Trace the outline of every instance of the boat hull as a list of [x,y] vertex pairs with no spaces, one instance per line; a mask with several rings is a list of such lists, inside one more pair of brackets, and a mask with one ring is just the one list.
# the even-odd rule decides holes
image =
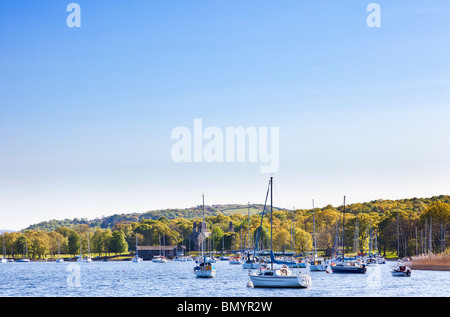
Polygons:
[[392,269],[391,272],[392,276],[403,276],[407,277],[411,276],[411,271],[408,267],[407,269],[401,270]]
[[309,278],[304,276],[281,276],[269,277],[263,276],[249,275],[250,280],[252,283],[254,288],[305,288],[309,287],[311,283]]
[[327,266],[326,265],[318,264],[320,265],[315,265],[311,264],[310,267],[310,271],[325,271],[327,270]]
[[391,272],[392,276],[403,276],[407,277],[411,276],[411,272]]
[[207,271],[202,271],[198,270],[197,272],[196,270],[196,274],[197,278],[214,278],[216,273],[215,270]]
[[305,263],[288,263],[290,264],[285,264],[290,268],[306,268],[307,266],[307,264]]
[[334,266],[332,269],[333,273],[338,274],[365,274],[367,270],[367,268],[365,267],[345,267]]

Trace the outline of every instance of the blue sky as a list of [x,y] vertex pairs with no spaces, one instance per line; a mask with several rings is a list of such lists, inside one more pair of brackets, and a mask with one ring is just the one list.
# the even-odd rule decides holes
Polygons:
[[448,194],[450,170],[450,88],[450,3],[446,1],[377,1],[381,7],[381,28],[369,28],[366,24],[368,1],[249,1],[152,1],[75,1],[81,6],[81,28],[69,28],[66,24],[68,1],[36,1],[4,0],[0,7],[0,229],[20,229],[43,220],[80,217],[92,218],[116,213],[143,212],[154,209],[191,207],[200,203],[203,191],[207,204],[234,203],[263,203],[269,175],[260,173],[258,163],[173,163],[170,154],[175,141],[170,138],[172,129],[181,126],[192,128],[194,119],[201,118],[205,127],[280,127],[280,169],[275,175],[275,204],[282,207],[310,208],[312,198],[319,207],[329,204],[340,205],[345,194],[349,203],[368,201],[381,198],[394,199]]

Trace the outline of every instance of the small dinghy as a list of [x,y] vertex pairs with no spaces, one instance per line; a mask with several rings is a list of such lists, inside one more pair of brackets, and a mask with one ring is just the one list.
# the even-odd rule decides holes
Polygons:
[[411,274],[412,270],[402,261],[398,261],[398,262],[397,266],[392,268],[391,270],[391,274],[394,276],[407,276],[407,277],[411,276]]

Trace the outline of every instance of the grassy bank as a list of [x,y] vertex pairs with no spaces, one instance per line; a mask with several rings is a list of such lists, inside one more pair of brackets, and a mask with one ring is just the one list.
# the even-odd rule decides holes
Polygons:
[[409,264],[412,269],[421,270],[427,270],[446,271],[450,271],[450,251],[445,253],[437,254],[438,255],[431,254],[429,255],[415,256]]

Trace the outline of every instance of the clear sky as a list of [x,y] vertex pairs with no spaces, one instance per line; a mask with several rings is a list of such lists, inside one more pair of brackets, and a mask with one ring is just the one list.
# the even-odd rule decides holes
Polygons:
[[[191,0],[74,1],[81,7],[81,28],[70,28],[66,25],[68,0],[44,0],[40,1],[2,0],[0,4],[0,229],[18,230],[44,220],[83,217],[91,219],[116,213],[143,212],[154,209],[191,207],[200,204],[203,191],[206,204],[237,203],[263,203],[269,175],[260,173],[260,163],[174,163],[171,157],[171,131],[181,125],[193,129],[194,118],[202,119],[204,127],[280,127],[279,171],[274,174],[274,204],[281,207],[310,208],[313,197],[317,206],[340,205],[345,194],[348,203],[450,194],[450,2],[446,0],[420,1],[409,0],[381,1],[350,0],[346,1]],[[366,7],[371,1],[381,5],[381,28],[368,28]]]

